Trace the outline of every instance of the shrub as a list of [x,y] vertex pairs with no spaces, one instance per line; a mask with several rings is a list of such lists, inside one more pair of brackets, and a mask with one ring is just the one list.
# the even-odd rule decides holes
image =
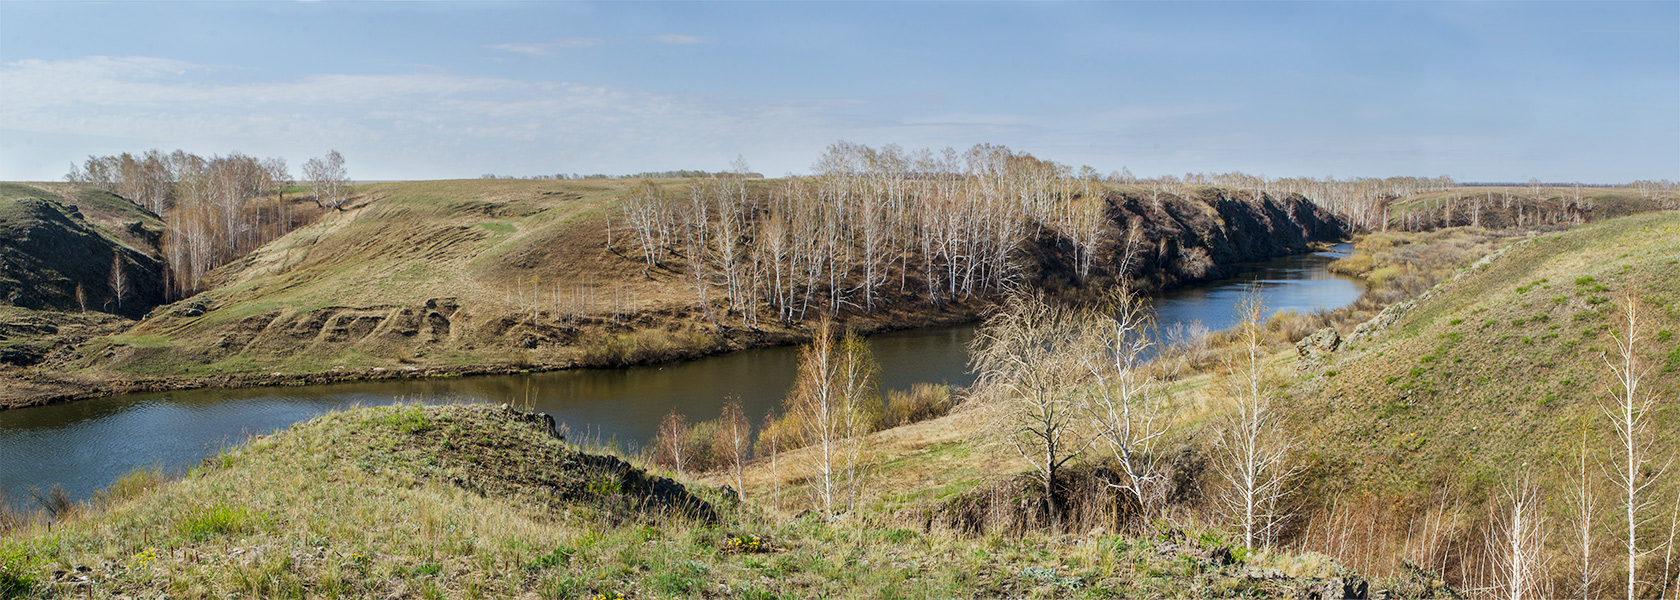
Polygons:
[[891,389],[887,395],[886,427],[898,426],[939,417],[949,412],[952,405],[952,398],[949,386],[924,383],[918,383],[913,385],[909,393]]
[[5,541],[0,543],[0,598],[20,598],[29,595],[39,583],[32,572],[39,568],[39,559],[33,555],[25,545],[20,542]]
[[1383,287],[1401,276],[1403,273],[1400,267],[1396,266],[1385,266],[1372,271],[1368,278],[1368,282],[1374,287]]
[[[719,443],[721,424],[719,419],[688,424],[684,418],[676,428],[662,427],[652,446],[654,450],[652,458],[653,462],[663,468],[679,471],[705,472],[727,465],[727,458],[720,450],[723,445]],[[676,437],[675,449],[681,456],[682,464],[679,470],[672,452],[673,448],[672,441],[673,430]]]

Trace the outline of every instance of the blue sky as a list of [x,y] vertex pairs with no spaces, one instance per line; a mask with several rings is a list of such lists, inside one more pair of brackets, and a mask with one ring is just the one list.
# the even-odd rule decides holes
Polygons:
[[803,173],[833,140],[937,148],[996,142],[1059,162],[1147,175],[1234,170],[1278,176],[1450,175],[1464,181],[1617,181],[1680,177],[1680,2],[1400,2],[568,3],[344,3],[0,2],[0,180],[56,179],[85,156],[156,148],[285,157],[295,165],[337,148],[357,179],[403,179],[724,168],[739,154],[765,174]]

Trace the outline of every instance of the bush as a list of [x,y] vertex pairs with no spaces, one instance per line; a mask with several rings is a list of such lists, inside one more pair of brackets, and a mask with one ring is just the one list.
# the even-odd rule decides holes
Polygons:
[[40,568],[40,560],[21,542],[0,542],[0,598],[20,598],[30,594],[40,584],[32,572]]
[[916,383],[908,393],[897,390],[890,390],[887,395],[887,408],[884,427],[890,427],[908,424],[939,417],[949,412],[952,405],[952,398],[949,386],[924,383]]

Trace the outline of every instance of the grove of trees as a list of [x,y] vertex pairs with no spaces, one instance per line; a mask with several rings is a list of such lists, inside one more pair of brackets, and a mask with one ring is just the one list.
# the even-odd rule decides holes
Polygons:
[[[160,250],[166,265],[167,288],[174,298],[183,298],[202,290],[208,272],[312,220],[313,212],[300,213],[283,197],[287,187],[294,184],[285,159],[277,157],[261,159],[236,152],[207,158],[180,150],[169,153],[154,149],[139,155],[90,156],[82,165],[73,165],[65,180],[70,183],[100,188],[123,197],[160,216],[166,223]],[[348,181],[342,156],[334,150],[324,159],[311,159],[305,169],[320,205],[336,208],[342,203]],[[117,271],[120,265],[113,267],[112,281],[125,282]]]

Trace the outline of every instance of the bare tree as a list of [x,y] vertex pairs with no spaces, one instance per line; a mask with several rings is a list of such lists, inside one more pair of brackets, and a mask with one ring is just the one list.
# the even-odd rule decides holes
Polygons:
[[752,449],[750,425],[738,399],[732,399],[723,406],[718,439],[722,442],[723,449],[722,456],[728,463],[735,480],[737,493],[744,498],[745,492],[743,474],[743,467]]
[[1289,454],[1298,443],[1287,435],[1272,402],[1276,392],[1263,363],[1267,355],[1261,337],[1264,307],[1257,293],[1251,290],[1237,308],[1242,321],[1237,326],[1242,355],[1233,366],[1229,395],[1234,411],[1219,431],[1218,448],[1219,470],[1229,486],[1221,500],[1227,514],[1242,532],[1246,546],[1269,545],[1285,515],[1280,514],[1280,503],[1294,488],[1294,477],[1301,469],[1289,463]]
[[669,235],[670,227],[667,221],[667,201],[658,186],[650,180],[645,179],[638,182],[620,204],[623,217],[635,232],[645,263],[644,276],[662,261],[670,244]]
[[1084,317],[1078,310],[1048,303],[1041,295],[1018,295],[1010,298],[1001,310],[989,317],[980,328],[971,350],[973,370],[979,375],[979,387],[1002,395],[1011,406],[1003,426],[1019,455],[1035,469],[1052,521],[1059,526],[1060,512],[1056,488],[1057,476],[1065,465],[1083,453],[1092,441],[1078,428],[1080,412],[1073,398],[1083,369],[1076,358]]
[[1649,369],[1639,358],[1638,347],[1641,334],[1636,300],[1629,294],[1622,304],[1626,328],[1624,333],[1611,333],[1618,353],[1614,360],[1607,354],[1601,357],[1615,379],[1616,390],[1602,407],[1614,426],[1616,453],[1619,459],[1611,473],[1611,479],[1623,497],[1621,504],[1625,526],[1626,598],[1635,598],[1638,581],[1638,559],[1656,549],[1640,550],[1637,536],[1639,527],[1654,518],[1645,514],[1653,503],[1646,493],[1657,481],[1664,467],[1650,474],[1645,473],[1655,439],[1650,430],[1650,414],[1656,407],[1655,397],[1640,390],[1642,379]]
[[847,507],[849,511],[855,508],[858,490],[862,477],[860,470],[865,461],[868,450],[864,443],[864,436],[871,432],[878,421],[881,404],[878,388],[879,366],[874,359],[866,340],[852,331],[848,331],[839,342],[840,363],[839,386],[843,408],[845,442],[842,447],[846,472],[847,494]]
[[1577,449],[1578,456],[1577,469],[1568,475],[1565,500],[1568,508],[1571,543],[1576,553],[1578,583],[1576,592],[1582,600],[1598,596],[1594,591],[1600,568],[1594,561],[1596,545],[1593,533],[1597,524],[1599,505],[1598,495],[1589,472],[1589,464],[1587,432],[1583,427],[1581,441]]
[[664,417],[659,428],[658,438],[659,442],[656,449],[658,461],[671,467],[680,478],[683,474],[684,460],[683,438],[686,431],[686,419],[674,408]]
[[128,279],[124,270],[124,265],[121,254],[114,252],[109,277],[109,285],[113,300],[116,304],[119,311],[122,307],[122,301],[128,291]]
[[316,205],[336,210],[342,210],[342,206],[346,199],[345,189],[348,179],[343,156],[334,149],[322,158],[311,158],[303,167],[304,177],[313,184]]
[[1548,571],[1545,550],[1545,515],[1542,505],[1544,495],[1525,477],[1510,487],[1492,507],[1493,513],[1485,544],[1498,581],[1494,588],[1503,592],[1500,596],[1512,600],[1547,597],[1549,589],[1545,578]]
[[825,514],[832,515],[840,502],[850,470],[849,459],[853,456],[847,443],[854,432],[845,382],[850,360],[843,351],[833,323],[825,319],[816,325],[812,341],[802,349],[795,387],[785,401],[787,418],[792,419],[801,445],[808,447],[809,480]]
[[783,430],[786,422],[778,417],[774,409],[767,413],[761,426],[757,439],[755,452],[757,456],[769,458],[772,487],[772,506],[780,506],[781,471],[779,467],[780,457],[787,435]]
[[1085,346],[1078,355],[1093,384],[1081,406],[1091,418],[1097,437],[1126,478],[1118,487],[1133,498],[1146,512],[1157,503],[1163,488],[1159,485],[1163,474],[1156,444],[1174,420],[1169,400],[1154,378],[1141,369],[1150,355],[1155,336],[1153,314],[1146,302],[1122,286],[1109,302],[1106,309],[1094,315],[1085,332]]

